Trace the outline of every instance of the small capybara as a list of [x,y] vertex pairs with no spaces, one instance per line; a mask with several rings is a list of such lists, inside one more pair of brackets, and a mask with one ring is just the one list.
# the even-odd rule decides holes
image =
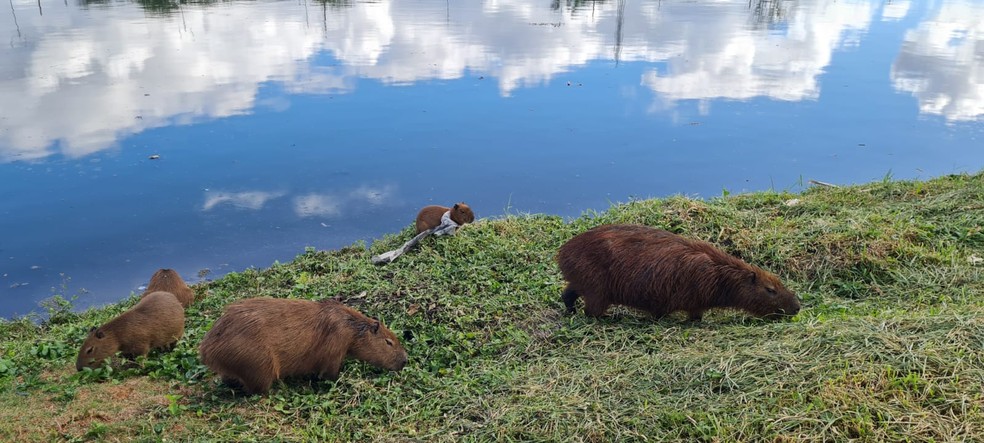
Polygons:
[[377,367],[398,371],[408,362],[408,355],[393,332],[380,323],[335,300],[316,301],[292,299],[252,298],[230,304],[201,341],[199,351],[202,362],[219,375],[226,384],[241,387],[248,394],[265,394],[275,380],[290,376],[313,375],[333,380],[337,379],[344,359],[348,356],[365,361]]
[[166,268],[162,268],[155,272],[151,278],[143,295],[145,296],[153,292],[162,291],[172,293],[185,308],[191,305],[194,301],[194,293],[175,270]]
[[161,291],[143,295],[138,303],[128,310],[100,327],[91,329],[79,352],[76,365],[78,372],[86,367],[95,368],[102,364],[104,359],[120,352],[127,358],[148,354],[151,349],[172,347],[184,333],[184,308],[173,294]]
[[443,215],[449,211],[451,220],[460,226],[464,224],[474,222],[475,217],[471,208],[463,202],[458,202],[452,208],[436,205],[432,205],[422,208],[419,212],[416,219],[416,232],[418,234],[426,230],[440,226]]
[[776,276],[723,252],[706,242],[688,239],[666,231],[639,225],[618,224],[598,226],[574,237],[561,247],[557,256],[559,267],[568,284],[561,297],[569,313],[573,312],[576,298],[583,297],[585,314],[594,317],[602,316],[610,305],[624,305],[646,311],[658,317],[684,310],[692,321],[699,321],[706,310],[713,308],[737,308],[759,317],[792,316],[800,310],[800,304],[795,294],[785,288]]

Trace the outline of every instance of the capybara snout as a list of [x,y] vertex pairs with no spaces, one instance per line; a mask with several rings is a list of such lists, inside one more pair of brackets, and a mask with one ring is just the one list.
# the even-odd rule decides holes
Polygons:
[[377,367],[394,371],[400,371],[408,361],[408,355],[394,333],[384,326],[377,320],[370,320],[366,331],[362,332],[365,336],[357,335],[356,340],[359,346],[354,346],[350,351],[351,355],[356,358],[367,362]]
[[776,277],[761,270],[750,271],[750,283],[737,292],[747,294],[748,305],[745,309],[751,313],[764,318],[777,319],[795,316],[801,308],[799,299],[793,292],[784,287]]

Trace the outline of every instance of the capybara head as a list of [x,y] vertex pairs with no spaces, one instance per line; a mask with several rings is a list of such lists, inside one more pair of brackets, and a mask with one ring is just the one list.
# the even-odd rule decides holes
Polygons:
[[357,359],[365,361],[377,367],[395,371],[401,370],[408,361],[408,355],[395,334],[380,322],[374,319],[363,319],[353,318],[355,332],[355,336],[348,354]]
[[459,225],[461,225],[474,222],[475,217],[471,208],[463,202],[459,202],[452,207],[450,211],[451,212],[450,217],[453,221]]
[[741,307],[751,313],[761,317],[776,318],[796,315],[800,309],[800,303],[796,295],[785,287],[776,276],[761,269],[755,269],[743,271],[744,276],[736,289],[739,293],[736,298]]
[[108,333],[101,328],[91,328],[87,337],[80,349],[77,359],[76,369],[81,372],[85,367],[94,368],[99,367],[106,358],[111,356],[118,352],[120,347],[119,341],[114,334]]

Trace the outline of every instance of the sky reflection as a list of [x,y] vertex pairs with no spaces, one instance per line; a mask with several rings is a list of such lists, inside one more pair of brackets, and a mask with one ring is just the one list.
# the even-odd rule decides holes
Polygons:
[[[510,0],[434,5],[386,1],[358,3],[323,11],[320,4],[260,3],[243,7],[184,6],[164,16],[149,16],[138,7],[123,5],[88,10],[49,4],[41,16],[34,1],[18,0],[0,32],[11,40],[11,48],[0,50],[0,102],[18,104],[0,109],[0,161],[41,159],[56,153],[75,158],[116,146],[123,137],[157,127],[181,125],[253,112],[261,84],[278,81],[290,93],[338,94],[352,92],[359,78],[395,85],[484,75],[497,82],[500,96],[510,96],[516,89],[539,86],[595,61],[651,64],[638,81],[655,94],[656,110],[665,110],[682,100],[711,101],[765,97],[784,101],[816,100],[822,92],[818,82],[838,48],[858,44],[876,16],[899,21],[912,12],[909,3],[824,0],[759,4],[750,10],[747,3],[616,2],[592,3],[590,8],[556,11],[535,0]],[[977,48],[983,47],[984,8],[980,2],[956,1],[932,5],[914,28],[908,31],[890,75],[897,90],[914,95],[922,113],[941,115],[949,120],[977,120],[984,111],[984,59]]]

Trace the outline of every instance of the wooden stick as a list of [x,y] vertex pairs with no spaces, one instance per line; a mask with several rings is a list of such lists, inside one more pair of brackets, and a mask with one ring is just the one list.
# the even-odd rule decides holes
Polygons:
[[420,233],[407,242],[398,249],[386,252],[372,257],[372,263],[378,265],[390,263],[416,245],[424,238],[432,234],[432,233],[439,228],[431,228]]
[[824,182],[812,179],[811,180],[810,178],[809,183],[816,185],[827,187],[836,188],[840,187],[839,186],[834,184]]

